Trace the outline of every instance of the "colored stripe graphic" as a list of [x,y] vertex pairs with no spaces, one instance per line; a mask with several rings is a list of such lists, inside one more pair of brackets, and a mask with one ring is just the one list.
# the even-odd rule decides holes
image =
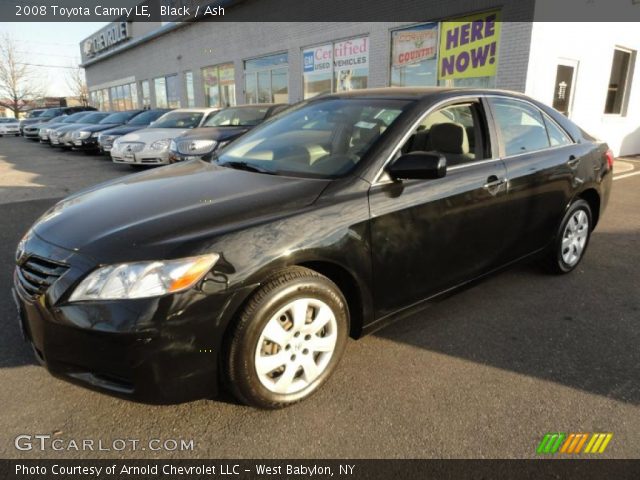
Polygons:
[[[545,434],[536,450],[537,454],[553,454],[557,453],[568,454],[575,454],[584,453],[599,454],[605,451],[613,436],[613,433],[571,433],[567,434],[558,432]],[[586,449],[582,450],[586,442]]]
[[612,433],[594,433],[591,438],[585,450],[585,453],[603,453],[606,449],[613,435]]
[[556,453],[562,442],[565,439],[566,435],[565,433],[549,433],[544,436],[537,449],[537,454],[552,454]]

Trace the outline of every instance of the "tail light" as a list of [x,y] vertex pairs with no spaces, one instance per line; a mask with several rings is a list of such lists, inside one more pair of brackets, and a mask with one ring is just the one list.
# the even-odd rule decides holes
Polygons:
[[614,157],[613,153],[611,149],[608,149],[605,155],[606,157],[608,169],[611,170],[613,167],[614,161]]

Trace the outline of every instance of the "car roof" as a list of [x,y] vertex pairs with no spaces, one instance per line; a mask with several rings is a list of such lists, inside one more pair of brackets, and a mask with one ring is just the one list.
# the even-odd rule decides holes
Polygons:
[[518,92],[496,89],[485,88],[451,87],[387,87],[385,88],[377,88],[354,90],[347,92],[334,93],[322,95],[315,97],[309,100],[332,98],[351,98],[384,99],[423,100],[431,97],[440,96],[445,96],[449,94],[480,95],[501,95],[528,98]]
[[180,108],[172,110],[170,111],[172,112],[187,113],[191,112],[192,113],[207,113],[219,110],[221,109],[216,107],[212,107],[210,108]]

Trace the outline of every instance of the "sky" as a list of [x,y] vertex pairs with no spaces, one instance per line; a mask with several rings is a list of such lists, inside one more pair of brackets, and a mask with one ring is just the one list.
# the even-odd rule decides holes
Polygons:
[[46,88],[47,96],[59,97],[72,95],[66,81],[69,68],[60,68],[65,67],[77,66],[80,62],[80,50],[79,43],[84,39],[107,24],[103,22],[38,22],[32,23],[20,22],[4,23],[0,22],[0,36],[7,33],[14,39],[23,62],[32,64],[32,71],[41,77]]

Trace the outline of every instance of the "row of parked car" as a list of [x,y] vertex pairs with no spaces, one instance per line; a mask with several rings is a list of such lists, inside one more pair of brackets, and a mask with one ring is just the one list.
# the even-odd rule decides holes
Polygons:
[[210,159],[216,151],[273,115],[287,108],[288,104],[252,104],[222,108],[197,108],[134,110],[115,112],[100,112],[91,107],[75,107],[76,111],[66,112],[55,109],[60,115],[54,116],[46,110],[37,117],[23,120],[15,134],[21,134],[26,138],[57,148],[110,155],[113,162],[133,165],[162,165],[195,158]]

